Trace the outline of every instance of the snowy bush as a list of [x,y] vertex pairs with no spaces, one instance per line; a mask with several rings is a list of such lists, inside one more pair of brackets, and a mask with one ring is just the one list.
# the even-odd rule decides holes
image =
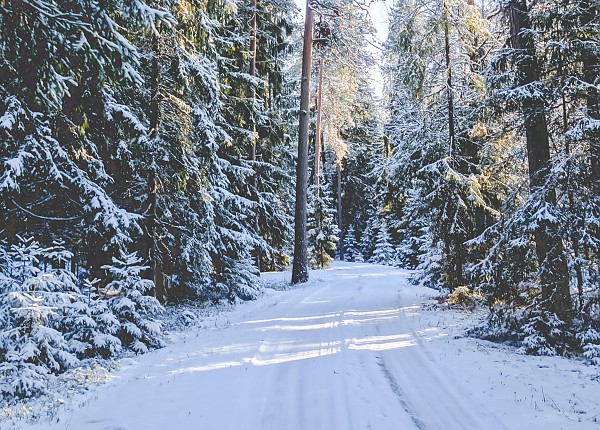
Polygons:
[[65,318],[66,329],[65,335],[69,342],[71,349],[81,358],[89,358],[97,356],[105,358],[113,356],[122,351],[122,344],[118,336],[120,328],[119,321],[110,308],[107,301],[102,299],[98,294],[95,288],[90,285],[86,289],[90,294],[73,304],[70,312],[66,313]]
[[416,273],[412,280],[417,283],[419,282],[428,287],[442,290],[441,289],[445,287],[443,274],[444,260],[444,256],[438,247],[434,246],[431,242],[431,238],[428,234],[425,240],[423,242],[422,253],[418,257],[419,264],[416,269]]
[[459,286],[450,293],[447,300],[449,304],[454,305],[458,305],[467,308],[471,308],[475,307],[478,303],[482,301],[482,294],[471,290],[465,286]]
[[566,355],[578,351],[576,335],[572,334],[576,331],[573,326],[560,319],[555,313],[543,310],[517,309],[510,309],[503,305],[497,305],[492,307],[490,315],[483,325],[472,330],[472,334],[488,340],[507,342],[518,347],[518,351],[525,354],[542,355]]
[[333,199],[331,195],[331,191],[329,187],[324,186],[324,179],[322,175],[322,181],[319,186],[311,186],[309,190],[308,209],[308,219],[307,238],[309,258],[309,263],[312,269],[318,269],[326,267],[333,260],[333,256],[339,239],[339,229],[335,221],[335,209],[333,209]]
[[578,341],[581,346],[583,353],[584,358],[590,362],[596,365],[600,365],[600,331],[593,328],[589,328],[582,331],[576,335]]
[[369,260],[373,254],[374,249],[375,245],[375,235],[374,226],[377,220],[377,218],[373,216],[368,219],[366,226],[362,232],[359,245],[360,250],[362,255],[365,260]]
[[570,349],[568,344],[572,343],[572,335],[567,331],[568,325],[554,313],[545,311],[535,311],[530,314],[522,327],[523,336],[522,343],[521,352],[538,355],[561,355]]
[[190,326],[197,322],[198,318],[197,315],[192,312],[188,310],[185,310],[178,314],[178,323],[184,326]]

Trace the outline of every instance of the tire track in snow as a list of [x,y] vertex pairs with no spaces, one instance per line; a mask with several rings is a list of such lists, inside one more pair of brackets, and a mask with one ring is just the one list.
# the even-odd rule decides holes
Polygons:
[[[347,263],[318,273],[319,281],[278,295],[278,302],[273,306],[253,306],[232,314],[233,325],[209,331],[199,330],[182,342],[140,357],[129,372],[120,372],[121,378],[97,391],[98,400],[73,412],[72,429],[100,429],[110,425],[128,429],[162,430],[169,428],[180,430],[235,430],[239,429],[258,430],[459,430],[500,429],[498,422],[484,417],[485,409],[469,410],[471,400],[444,371],[419,334],[424,325],[411,319],[421,301],[411,291],[401,270],[368,265],[351,265]],[[64,415],[60,422],[43,424],[38,430],[64,430]],[[395,306],[399,285],[403,285],[399,305]],[[107,420],[101,424],[91,424],[92,420]],[[153,371],[150,378],[145,370],[151,366]]]
[[[251,373],[243,379],[243,389],[238,392],[236,403],[241,406],[256,395],[256,387],[260,387],[260,397],[254,400],[260,404],[260,409],[258,415],[248,417],[247,428],[270,429],[276,424],[279,428],[290,428],[290,421],[299,429],[305,428],[305,419],[303,415],[305,397],[301,393],[305,391],[306,383],[294,362],[282,364],[271,364],[277,355],[285,353],[285,337],[278,330],[269,330],[277,325],[274,321],[270,327],[268,323],[263,327],[266,331],[253,332],[259,336],[256,348],[249,361]],[[278,303],[267,312],[256,316],[262,319],[273,319],[285,322],[287,318],[296,318],[302,314],[299,309],[317,297],[322,296],[327,289],[332,287],[328,284],[320,284],[316,289],[302,289],[294,292],[295,300]],[[285,386],[295,391],[296,395],[290,396],[289,392],[282,391]],[[258,380],[256,372],[268,369],[271,371],[260,372],[262,376]],[[233,422],[237,422],[236,418],[232,416]],[[229,427],[235,429],[235,423]]]
[[[460,384],[453,380],[449,374],[443,373],[441,365],[428,348],[425,341],[413,324],[409,312],[421,312],[419,308],[415,308],[415,297],[410,294],[409,288],[402,288],[398,305],[399,319],[393,324],[380,324],[378,331],[385,330],[385,332],[400,333],[410,336],[413,345],[395,350],[382,351],[380,358],[380,367],[390,386],[419,430],[482,429],[492,428],[497,430],[506,428],[500,422],[473,399],[463,393]],[[478,413],[472,413],[475,407]]]
[[429,430],[425,423],[418,417],[415,414],[412,410],[405,395],[401,390],[395,378],[389,370],[386,365],[383,359],[380,356],[378,359],[378,365],[380,366],[381,370],[391,389],[398,399],[403,408],[407,414],[419,430]]

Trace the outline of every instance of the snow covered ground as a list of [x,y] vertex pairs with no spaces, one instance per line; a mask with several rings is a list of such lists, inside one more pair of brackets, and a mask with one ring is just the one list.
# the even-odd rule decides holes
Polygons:
[[[270,290],[258,301],[241,304],[232,311],[209,318],[173,339],[166,348],[124,361],[109,381],[67,401],[52,423],[0,422],[0,428],[92,430],[226,430],[256,430],[447,429],[600,429],[600,369],[562,358],[521,356],[508,347],[461,336],[476,317],[456,310],[428,310],[423,306],[436,292],[407,283],[407,271],[365,264],[336,263],[329,269],[311,273],[311,282],[289,290]],[[264,277],[276,286],[289,278],[289,274],[268,274]]]

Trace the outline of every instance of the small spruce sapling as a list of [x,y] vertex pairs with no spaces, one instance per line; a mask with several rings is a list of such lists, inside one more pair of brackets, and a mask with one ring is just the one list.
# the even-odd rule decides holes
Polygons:
[[391,243],[391,239],[386,222],[382,222],[379,229],[376,239],[375,248],[373,255],[369,261],[373,263],[393,266],[396,262],[395,256],[397,255],[394,247]]
[[311,186],[309,192],[309,213],[307,239],[309,250],[310,266],[315,269],[327,267],[333,259],[332,255],[337,246],[339,230],[334,218],[336,210],[334,209],[333,200],[330,189],[323,184],[324,178],[322,174],[322,181],[319,186]]
[[225,268],[223,277],[224,283],[229,291],[228,294],[228,299],[232,302],[239,299],[244,300],[253,300],[259,296],[261,288],[260,274],[248,251],[244,251],[245,255],[240,256],[240,258],[231,262],[231,265]]
[[0,255],[0,393],[11,396],[26,397],[43,391],[46,385],[47,377],[53,373],[60,373],[79,363],[60,330],[63,323],[61,318],[64,308],[71,305],[72,285],[61,269],[53,269],[51,258],[69,258],[70,253],[53,248],[45,249],[31,239],[24,239]]
[[118,335],[123,345],[138,353],[148,352],[148,347],[154,348],[162,347],[161,332],[162,327],[160,321],[153,319],[150,315],[155,315],[163,310],[158,300],[149,294],[154,287],[153,281],[141,278],[141,273],[148,268],[140,264],[141,260],[135,253],[129,254],[122,253],[120,258],[113,258],[113,264],[103,266],[110,274],[112,280],[101,293],[108,302],[108,307],[114,314],[120,323],[120,327]]
[[359,249],[356,240],[356,235],[355,230],[353,225],[350,225],[347,230],[346,235],[344,240],[345,260],[352,262],[363,262],[364,260],[362,254]]

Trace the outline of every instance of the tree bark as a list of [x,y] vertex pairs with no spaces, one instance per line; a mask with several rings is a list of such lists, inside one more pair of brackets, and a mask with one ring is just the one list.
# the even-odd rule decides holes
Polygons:
[[[257,75],[256,70],[257,42],[257,0],[251,0],[250,3],[252,16],[251,21],[250,54],[251,53],[249,72],[250,76],[254,77]],[[256,88],[252,82],[251,98],[253,106],[251,113],[252,135],[249,151],[249,160],[254,163],[257,158],[257,149],[258,139],[257,128],[254,109],[257,97]],[[261,255],[260,250],[257,246],[254,250],[256,266],[260,272],[261,264]],[[257,196],[257,200],[259,199],[258,182],[258,176],[256,173],[250,181],[251,185],[256,189]],[[255,209],[254,214],[254,221],[257,234],[260,234],[259,212]]]
[[323,73],[324,61],[321,57],[319,60],[319,76],[318,91],[316,103],[316,112],[315,143],[314,179],[314,183],[316,186],[316,193],[319,194],[320,176],[321,146],[322,134],[322,104],[323,96],[322,92],[323,86]]
[[443,7],[444,36],[445,38],[445,57],[446,63],[447,85],[448,109],[448,128],[451,156],[457,156],[456,139],[455,133],[454,114],[453,92],[452,87],[452,74],[450,54],[450,46],[449,33],[450,27],[448,19],[448,9],[446,0],[444,0]]
[[[462,159],[457,143],[455,124],[455,113],[451,62],[450,49],[450,30],[449,15],[447,1],[443,0],[443,13],[444,37],[447,86],[447,105],[448,115],[447,120],[450,154],[450,161],[452,168],[460,171],[460,161]],[[459,235],[448,232],[444,237],[447,242],[445,247],[448,251],[446,257],[448,260],[448,285],[451,291],[462,284],[463,282],[463,238]],[[453,210],[458,211],[457,206]]]
[[[553,312],[560,316],[568,316],[571,310],[571,300],[569,288],[569,274],[562,239],[548,222],[542,222],[534,233],[537,260],[540,268],[540,280],[542,292],[543,305],[545,309]],[[550,162],[550,151],[548,131],[543,101],[536,98],[528,98],[523,103],[523,113],[525,117],[525,125],[530,183],[531,193],[541,193],[545,183]],[[528,8],[525,0],[512,0],[508,4],[512,47],[520,52],[516,61],[517,72],[522,76],[520,84],[524,86],[538,81],[540,72],[533,39],[531,33],[527,31],[530,27]],[[556,194],[554,190],[548,190],[544,195],[545,202],[550,205],[556,205]]]
[[[146,251],[148,259],[149,268],[147,272],[147,277],[154,282],[153,296],[162,301],[164,296],[162,277],[162,272],[160,266],[160,258],[157,246],[156,230],[157,228],[157,209],[158,185],[154,157],[152,156],[153,166],[150,170],[147,181],[147,191],[148,195],[146,212],[145,215]],[[150,142],[158,137],[158,133],[160,118],[160,93],[159,89],[160,77],[159,57],[160,53],[160,44],[157,36],[153,37],[153,54],[151,62],[151,71],[150,82],[151,96],[149,108],[149,128],[150,132],[149,136]]]
[[[580,227],[578,222],[574,233],[571,237],[573,249],[573,253],[575,258],[574,269],[575,269],[577,285],[579,308],[581,310],[583,306],[583,274],[580,262],[580,251],[578,234]],[[563,89],[561,96],[562,104],[563,133],[568,132],[568,120],[566,96]],[[569,186],[567,191],[569,204],[569,209],[572,213],[575,209],[575,201],[572,188]],[[565,154],[569,157],[571,153],[570,148],[570,143],[569,139],[565,139]],[[561,62],[560,74],[563,71]]]
[[[593,52],[588,47],[583,57],[584,79],[590,86],[587,91],[586,100],[586,104],[587,116],[596,121],[600,120],[600,93],[597,86],[597,80],[600,73],[600,64],[598,56]],[[592,186],[596,186],[600,180],[600,146],[598,142],[598,134],[590,141],[591,182]],[[585,0],[580,6],[583,11],[582,24],[589,26],[598,15],[598,11],[597,2],[593,3]]]
[[[337,164],[337,207],[338,223],[338,227],[340,232],[340,236],[343,237],[342,231],[343,233],[342,208],[342,170],[341,159]],[[344,246],[343,241],[340,237],[339,244],[339,255],[340,261],[344,261]]]
[[307,0],[304,33],[302,65],[301,96],[299,120],[298,145],[298,153],[296,171],[295,230],[295,238],[294,257],[292,273],[292,284],[305,282],[309,279],[308,268],[308,259],[306,235],[307,225],[307,193],[308,171],[308,140],[309,118],[310,81],[312,65],[312,53],[314,18],[314,13],[309,0]]
[[[256,65],[257,43],[257,0],[251,0],[251,13],[252,11],[251,26],[250,51],[251,55],[249,73],[252,77],[256,77]],[[257,145],[256,132],[256,122],[252,111],[252,127],[253,133],[252,138],[252,142],[250,150],[250,161],[256,161],[256,149]],[[253,83],[252,88],[252,103],[254,104],[256,100],[256,89]]]

